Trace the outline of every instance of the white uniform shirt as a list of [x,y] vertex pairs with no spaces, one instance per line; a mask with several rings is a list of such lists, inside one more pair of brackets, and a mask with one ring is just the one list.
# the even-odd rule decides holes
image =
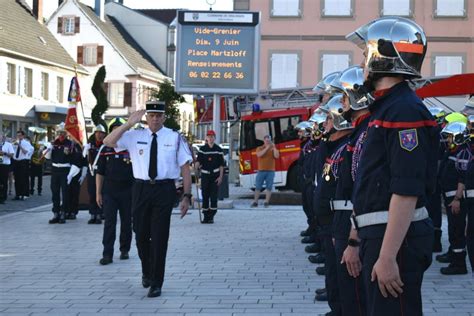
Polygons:
[[30,160],[32,155],[34,151],[34,147],[32,146],[28,140],[24,139],[21,141],[21,145],[22,149],[26,150],[28,152],[24,153],[20,148],[18,159],[16,156],[18,145],[14,146],[14,152],[13,159],[16,160]]
[[15,152],[12,144],[8,142],[4,142],[2,146],[0,148],[1,150],[4,154],[0,156],[0,164],[9,165],[11,164],[11,158],[5,154],[15,154]]
[[[157,178],[154,180],[173,179],[177,179],[180,175],[180,167],[187,163],[192,161],[191,153],[187,143],[182,138],[180,134],[166,127],[162,127],[157,133]],[[149,175],[149,166],[151,146],[153,138],[151,130],[147,128],[142,130],[132,130],[125,132],[117,142],[117,147],[128,149],[132,162],[133,174],[135,179],[150,180]]]

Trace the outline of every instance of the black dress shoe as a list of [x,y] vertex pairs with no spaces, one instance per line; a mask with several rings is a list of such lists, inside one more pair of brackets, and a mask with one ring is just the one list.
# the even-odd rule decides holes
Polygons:
[[154,287],[150,287],[149,291],[147,295],[147,296],[151,298],[153,297],[157,297],[161,296],[161,288],[153,286]]
[[61,224],[67,223],[66,222],[66,217],[65,213],[61,212],[59,215],[58,223]]
[[69,219],[74,220],[76,220],[77,217],[76,214],[70,214]]
[[306,244],[314,243],[315,242],[315,238],[311,236],[306,236],[308,237],[304,237],[301,241],[301,243]]
[[128,252],[122,252],[120,256],[120,260],[125,260],[129,259],[129,255]]
[[102,221],[100,217],[98,215],[94,223],[95,224],[102,224]]
[[94,224],[96,220],[97,215],[96,217],[96,215],[91,215],[91,217],[88,221],[87,223],[90,224]]
[[52,217],[49,221],[49,224],[57,224],[59,221],[59,213],[54,213],[53,218]]
[[316,268],[316,273],[319,275],[324,276],[326,273],[326,268],[325,266],[321,266]]
[[326,293],[327,289],[326,291],[326,288],[323,288],[315,290],[315,294],[319,294],[320,295],[324,293]]
[[321,251],[321,247],[319,243],[314,243],[305,247],[305,252],[310,253],[319,253]]
[[320,254],[316,254],[318,255],[310,255],[308,258],[308,260],[312,263],[316,264],[320,264],[325,263],[325,259],[324,255]]
[[113,262],[113,259],[110,257],[102,257],[104,258],[100,259],[99,263],[102,265],[107,265]]
[[317,301],[328,301],[327,292],[325,292],[321,294],[316,294],[315,299]]
[[151,281],[148,277],[144,276],[142,276],[142,286],[145,288],[147,288],[151,286]]
[[17,201],[21,200],[23,199],[19,196],[15,196],[12,200]]
[[446,253],[439,255],[438,255],[435,257],[438,262],[443,263],[451,263],[453,260],[453,253],[450,248]]

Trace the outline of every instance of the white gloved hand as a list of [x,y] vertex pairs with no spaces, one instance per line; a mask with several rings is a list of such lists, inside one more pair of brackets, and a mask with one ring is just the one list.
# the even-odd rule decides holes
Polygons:
[[88,167],[84,166],[83,168],[82,166],[81,176],[79,180],[79,183],[81,186],[84,181],[87,175],[88,169]]
[[80,169],[75,165],[71,165],[70,171],[69,172],[67,176],[67,184],[69,185],[74,177],[78,174],[79,174]]

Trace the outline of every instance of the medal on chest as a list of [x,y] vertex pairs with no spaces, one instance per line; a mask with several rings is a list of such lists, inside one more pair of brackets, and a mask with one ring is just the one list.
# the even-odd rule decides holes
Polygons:
[[327,163],[325,163],[323,167],[323,177],[327,182],[330,181],[331,177],[330,176],[331,168],[331,164]]

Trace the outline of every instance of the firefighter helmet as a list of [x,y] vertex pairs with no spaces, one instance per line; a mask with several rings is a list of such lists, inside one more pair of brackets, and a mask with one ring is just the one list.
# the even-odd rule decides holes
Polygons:
[[318,83],[312,90],[321,95],[328,93],[330,93],[330,90],[329,92],[331,82],[340,75],[340,72],[334,72],[327,75],[320,81]]
[[302,133],[302,137],[310,137],[311,133],[312,133],[313,125],[311,122],[307,121],[301,121],[303,122],[299,122],[296,126],[295,124],[295,130],[299,132],[301,129]]
[[112,131],[114,127],[120,126],[126,123],[125,119],[124,119],[120,117],[116,117],[110,121],[108,127],[109,131]]
[[106,129],[105,128],[102,124],[99,124],[95,126],[93,130],[94,134],[96,132],[99,132],[106,133]]
[[453,122],[449,123],[445,126],[441,132],[443,139],[448,139],[446,138],[452,137],[452,142],[456,145],[462,145],[470,141],[470,132],[468,127],[466,123],[457,121]]
[[431,106],[427,106],[428,109],[433,117],[434,117],[438,124],[442,124],[447,114],[445,110],[439,107]]
[[343,94],[337,94],[323,106],[321,106],[321,110],[326,112],[333,120],[334,129],[338,131],[352,129],[353,127],[351,123],[346,120],[343,116],[343,109],[342,102]]
[[365,67],[370,74],[399,74],[409,78],[421,78],[421,68],[427,49],[427,41],[426,36],[422,28],[412,20],[406,18],[389,16],[376,19],[361,27],[354,32],[347,35],[345,38],[354,43],[361,48],[366,50],[366,58]]
[[355,111],[366,109],[372,101],[372,97],[362,89],[364,80],[363,69],[359,66],[352,66],[343,71],[340,76],[336,78],[331,82],[331,86],[338,91],[346,94],[349,99],[350,108]]

